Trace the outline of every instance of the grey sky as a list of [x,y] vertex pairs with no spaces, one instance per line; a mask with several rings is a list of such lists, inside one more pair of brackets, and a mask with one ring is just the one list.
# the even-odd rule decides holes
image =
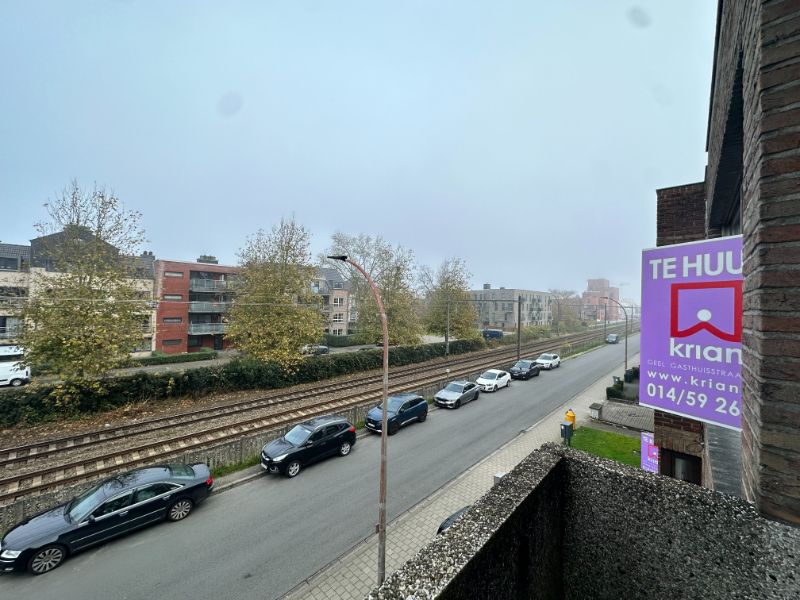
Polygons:
[[45,217],[41,205],[74,177],[84,185],[105,184],[143,215],[150,248],[161,258],[192,259],[207,252],[232,265],[246,235],[292,214],[313,233],[313,251],[323,251],[333,231],[379,235],[413,249],[419,261],[435,267],[448,256],[465,258],[475,283],[509,287],[585,289],[585,278],[603,276],[624,285],[622,296],[638,298],[640,250],[655,245],[655,188],[702,180],[715,21],[716,2],[693,0],[663,2],[563,1],[322,1],[146,2],[142,0],[52,1],[0,0],[0,165],[1,241],[22,244],[34,236],[33,223]]

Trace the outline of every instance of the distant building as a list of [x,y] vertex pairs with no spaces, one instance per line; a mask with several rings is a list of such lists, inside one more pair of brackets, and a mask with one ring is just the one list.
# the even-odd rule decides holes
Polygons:
[[478,313],[481,327],[499,328],[506,330],[517,329],[517,300],[522,297],[521,315],[522,327],[534,325],[549,325],[552,321],[552,295],[546,292],[501,287],[493,289],[490,284],[484,284],[483,289],[469,291],[470,299],[475,302],[475,307]]
[[325,320],[324,333],[339,336],[348,335],[353,328],[356,316],[350,293],[349,284],[337,270],[329,268],[319,268],[312,287],[313,291],[322,297],[323,313]]
[[582,301],[585,318],[600,321],[617,321],[623,318],[622,313],[618,305],[614,302],[603,298],[610,298],[615,301],[619,302],[619,288],[611,286],[608,279],[588,279],[587,290],[582,293]]

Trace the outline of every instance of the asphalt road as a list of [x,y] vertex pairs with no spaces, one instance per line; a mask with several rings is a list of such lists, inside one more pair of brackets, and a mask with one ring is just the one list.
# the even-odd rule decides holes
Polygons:
[[[20,600],[82,599],[129,600],[220,598],[243,599],[275,599],[374,532],[377,515],[379,436],[360,438],[349,457],[335,457],[306,469],[295,479],[267,475],[208,499],[185,522],[156,525],[73,557],[54,572],[38,577],[15,573],[0,576],[0,596]],[[606,374],[623,360],[623,343],[604,347],[563,363],[560,368],[526,382],[513,382],[511,388],[487,394],[457,410],[435,410],[424,424],[411,424],[389,439],[389,519],[395,518],[500,446]],[[639,351],[638,335],[630,339],[630,356]]]

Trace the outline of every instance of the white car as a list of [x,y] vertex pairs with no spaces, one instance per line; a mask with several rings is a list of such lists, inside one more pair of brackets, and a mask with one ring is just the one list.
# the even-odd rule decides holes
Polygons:
[[560,358],[557,354],[549,353],[542,354],[536,359],[536,363],[543,369],[549,370],[556,368],[560,366]]
[[502,387],[507,387],[510,385],[511,377],[509,373],[501,370],[493,369],[489,369],[480,376],[476,381],[476,382],[482,391],[495,391]]

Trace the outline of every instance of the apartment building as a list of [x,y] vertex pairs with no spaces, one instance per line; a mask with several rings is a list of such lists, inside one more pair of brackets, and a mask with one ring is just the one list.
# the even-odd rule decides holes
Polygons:
[[[51,260],[47,255],[46,248],[58,242],[60,233],[33,239],[30,245],[8,244],[0,243],[0,343],[12,343],[18,334],[21,323],[17,315],[21,303],[37,296],[37,286],[48,277],[58,275]],[[153,301],[153,267],[154,257],[152,252],[145,252],[137,257],[122,257],[130,263],[132,275],[131,282],[144,301]],[[153,324],[155,319],[155,308],[150,308],[142,317],[142,338],[140,344],[131,350],[134,354],[151,352],[154,348]]]
[[[582,297],[583,312],[586,319],[593,319],[597,321],[617,321],[623,318],[617,302],[619,302],[619,288],[611,286],[608,279],[598,278],[596,279],[588,279],[586,291],[583,292]],[[607,300],[604,298],[610,298],[613,300]]]
[[521,326],[548,325],[552,322],[552,308],[554,304],[551,294],[546,292],[502,287],[494,289],[487,282],[481,290],[469,290],[470,299],[475,302],[481,326],[509,330],[517,329],[517,301],[521,296]]
[[325,319],[324,333],[339,336],[347,335],[352,332],[356,317],[355,307],[352,302],[348,283],[337,270],[329,268],[319,268],[312,286],[314,293],[320,295],[322,299],[322,308]]
[[203,255],[195,261],[155,260],[154,295],[157,301],[155,332],[155,349],[165,353],[178,353],[196,351],[205,348],[221,350],[232,346],[225,338],[226,325],[223,317],[228,311],[234,292],[235,279],[239,267],[220,265],[215,257]]

